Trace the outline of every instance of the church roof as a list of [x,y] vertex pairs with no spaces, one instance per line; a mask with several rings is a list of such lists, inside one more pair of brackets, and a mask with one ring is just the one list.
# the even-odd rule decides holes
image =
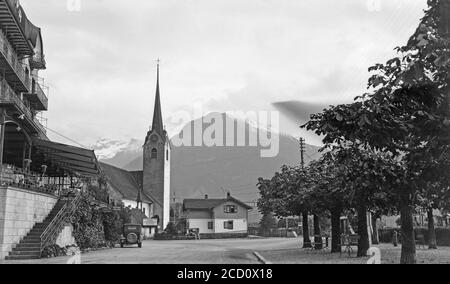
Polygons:
[[139,193],[142,202],[147,203],[156,203],[154,199],[147,194],[142,191],[142,172],[131,172],[100,162],[99,164],[109,183],[114,189],[121,193],[124,199],[136,201],[138,198]]

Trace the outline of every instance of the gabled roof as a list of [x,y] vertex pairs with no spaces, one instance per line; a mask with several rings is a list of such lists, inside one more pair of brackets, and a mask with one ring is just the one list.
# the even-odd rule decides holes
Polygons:
[[136,178],[143,175],[136,172],[129,172],[125,170],[100,162],[100,167],[102,171],[105,175],[110,185],[116,190],[121,193],[124,199],[136,201],[140,192],[141,192],[141,201],[147,203],[156,203],[155,200],[143,192],[142,191],[142,182]]
[[228,198],[222,199],[185,199],[183,204],[183,208],[186,210],[211,210],[227,202],[234,202],[247,209],[248,210],[252,209],[252,207],[239,200],[229,196]]

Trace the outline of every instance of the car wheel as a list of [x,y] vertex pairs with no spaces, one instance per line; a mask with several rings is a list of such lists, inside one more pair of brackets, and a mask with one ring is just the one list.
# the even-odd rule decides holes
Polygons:
[[142,248],[142,243],[139,243],[138,246],[140,248]]
[[124,245],[122,244],[119,246],[122,248],[124,248]]

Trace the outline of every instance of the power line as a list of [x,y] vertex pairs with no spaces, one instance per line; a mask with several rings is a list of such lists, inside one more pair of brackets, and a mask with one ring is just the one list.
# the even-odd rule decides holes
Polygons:
[[76,141],[58,132],[47,127],[47,131],[48,130],[66,139],[71,142],[76,144],[81,147],[84,148],[88,149],[90,147],[87,147]]

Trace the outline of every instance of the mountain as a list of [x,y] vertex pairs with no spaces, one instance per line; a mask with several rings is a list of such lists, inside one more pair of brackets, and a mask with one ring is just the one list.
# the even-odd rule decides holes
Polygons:
[[[260,218],[255,202],[258,198],[258,190],[256,186],[259,177],[269,178],[284,165],[296,165],[300,164],[299,140],[289,135],[279,135],[279,154],[271,158],[261,158],[261,150],[265,148],[260,146],[253,147],[249,146],[239,147],[212,147],[202,146],[196,147],[184,146],[172,148],[172,196],[175,192],[176,201],[181,201],[186,198],[203,198],[206,193],[212,198],[224,196],[230,190],[233,196],[251,205],[255,208],[250,215],[250,222],[258,222]],[[118,166],[131,171],[142,170],[142,150],[137,151],[126,149],[108,160],[114,162]],[[236,119],[222,114],[224,126],[228,123],[234,123],[236,136],[239,131],[245,131],[248,143],[250,135],[268,135],[265,130],[249,123],[236,123]],[[306,145],[305,162],[309,163],[312,159],[320,158],[319,147]],[[185,126],[181,132],[187,133],[191,128],[191,135],[197,122],[201,124],[203,132],[212,124],[202,123],[198,119]],[[227,135],[224,134],[224,141]]]
[[118,167],[122,167],[142,155],[142,148],[143,142],[136,139],[132,139],[128,142],[124,142],[119,140],[114,140],[106,138],[100,138],[92,148],[95,152],[99,160],[105,163]]

